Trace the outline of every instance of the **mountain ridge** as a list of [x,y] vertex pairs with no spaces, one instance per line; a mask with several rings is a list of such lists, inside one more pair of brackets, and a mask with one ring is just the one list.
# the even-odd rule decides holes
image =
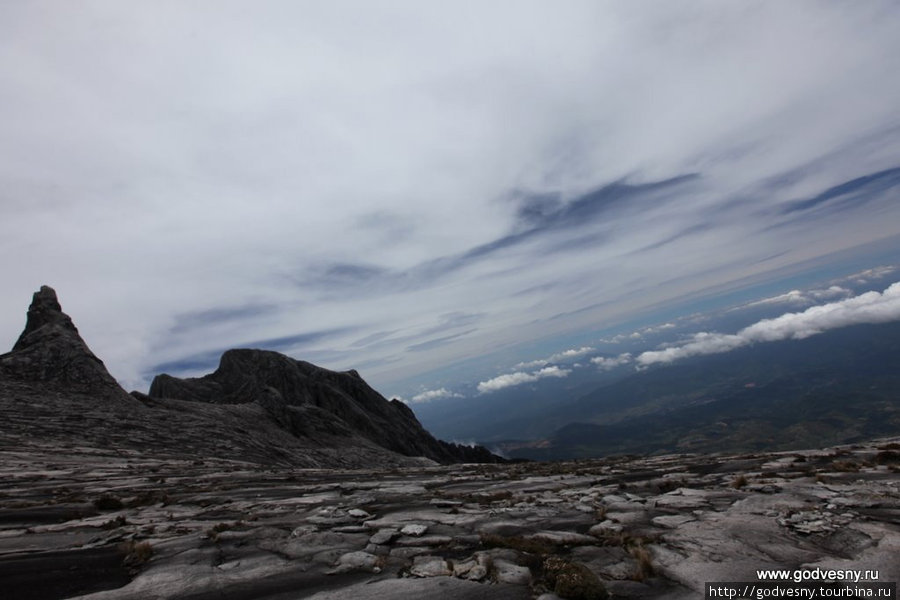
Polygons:
[[225,351],[217,371],[200,379],[180,379],[166,375],[155,378],[149,394],[125,391],[82,339],[71,318],[63,312],[54,289],[45,285],[33,295],[23,332],[10,352],[0,355],[0,410],[7,418],[7,433],[104,448],[115,447],[156,454],[180,451],[200,457],[227,454],[255,462],[312,467],[369,467],[375,465],[421,465],[422,459],[439,463],[503,461],[481,446],[470,447],[439,441],[424,429],[410,409],[398,401],[388,401],[365,382],[356,371],[336,372],[271,351],[247,349]]

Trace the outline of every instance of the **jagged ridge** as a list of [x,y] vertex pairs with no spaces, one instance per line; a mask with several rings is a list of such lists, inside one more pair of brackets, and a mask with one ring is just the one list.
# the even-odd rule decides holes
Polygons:
[[495,462],[499,460],[484,448],[462,446],[437,440],[426,431],[406,405],[396,400],[389,401],[367,384],[356,371],[336,372],[271,351],[248,349],[237,349],[225,352],[216,371],[201,378],[180,379],[164,374],[154,378],[148,395],[153,398],[165,398],[223,404],[256,403],[264,407],[281,426],[297,436],[313,436],[319,433],[335,435],[359,435],[387,449],[409,456],[425,456],[442,463],[461,462]]

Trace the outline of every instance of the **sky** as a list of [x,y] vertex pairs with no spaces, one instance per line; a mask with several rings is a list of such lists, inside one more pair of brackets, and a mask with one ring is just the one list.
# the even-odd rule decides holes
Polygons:
[[[674,313],[742,300],[757,301],[806,289],[794,283],[816,273],[825,279],[896,261],[900,251],[900,7],[894,2],[578,2],[232,1],[37,1],[0,3],[0,240],[3,282],[0,298],[0,347],[11,347],[22,329],[29,296],[43,284],[52,285],[89,345],[126,389],[145,390],[154,374],[199,375],[214,369],[223,350],[236,347],[269,348],[334,369],[356,368],[377,390],[406,398],[454,396],[453,382],[562,377],[565,368],[543,358],[588,347],[601,332],[665,324]],[[705,343],[738,344],[729,338],[685,341],[687,355]],[[640,362],[640,356],[588,356],[583,358]],[[819,305],[852,297],[842,293],[819,298]]]

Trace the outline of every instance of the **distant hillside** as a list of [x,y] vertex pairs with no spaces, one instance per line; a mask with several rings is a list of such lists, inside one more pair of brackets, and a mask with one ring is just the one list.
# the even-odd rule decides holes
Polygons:
[[777,449],[850,442],[900,432],[900,323],[847,327],[801,340],[767,343],[718,355],[696,358],[635,374],[617,382],[599,388],[569,404],[557,406],[556,417],[567,419],[569,423],[538,444],[506,443],[510,456],[540,459],[567,458],[679,450],[706,451]]

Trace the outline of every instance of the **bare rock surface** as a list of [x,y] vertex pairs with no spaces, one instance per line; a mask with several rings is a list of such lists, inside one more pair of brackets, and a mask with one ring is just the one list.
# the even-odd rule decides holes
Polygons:
[[[740,456],[740,472],[708,467],[730,463],[733,457],[680,455],[646,458],[614,458],[566,463],[463,465],[347,470],[270,467],[234,459],[144,456],[137,452],[83,447],[63,450],[0,435],[0,575],[11,598],[106,600],[200,599],[411,598],[435,594],[448,599],[565,597],[585,581],[615,598],[700,598],[705,581],[756,579],[757,568],[878,569],[882,582],[900,579],[900,481],[896,439],[818,451]],[[569,579],[562,589],[545,566],[552,558]]]

